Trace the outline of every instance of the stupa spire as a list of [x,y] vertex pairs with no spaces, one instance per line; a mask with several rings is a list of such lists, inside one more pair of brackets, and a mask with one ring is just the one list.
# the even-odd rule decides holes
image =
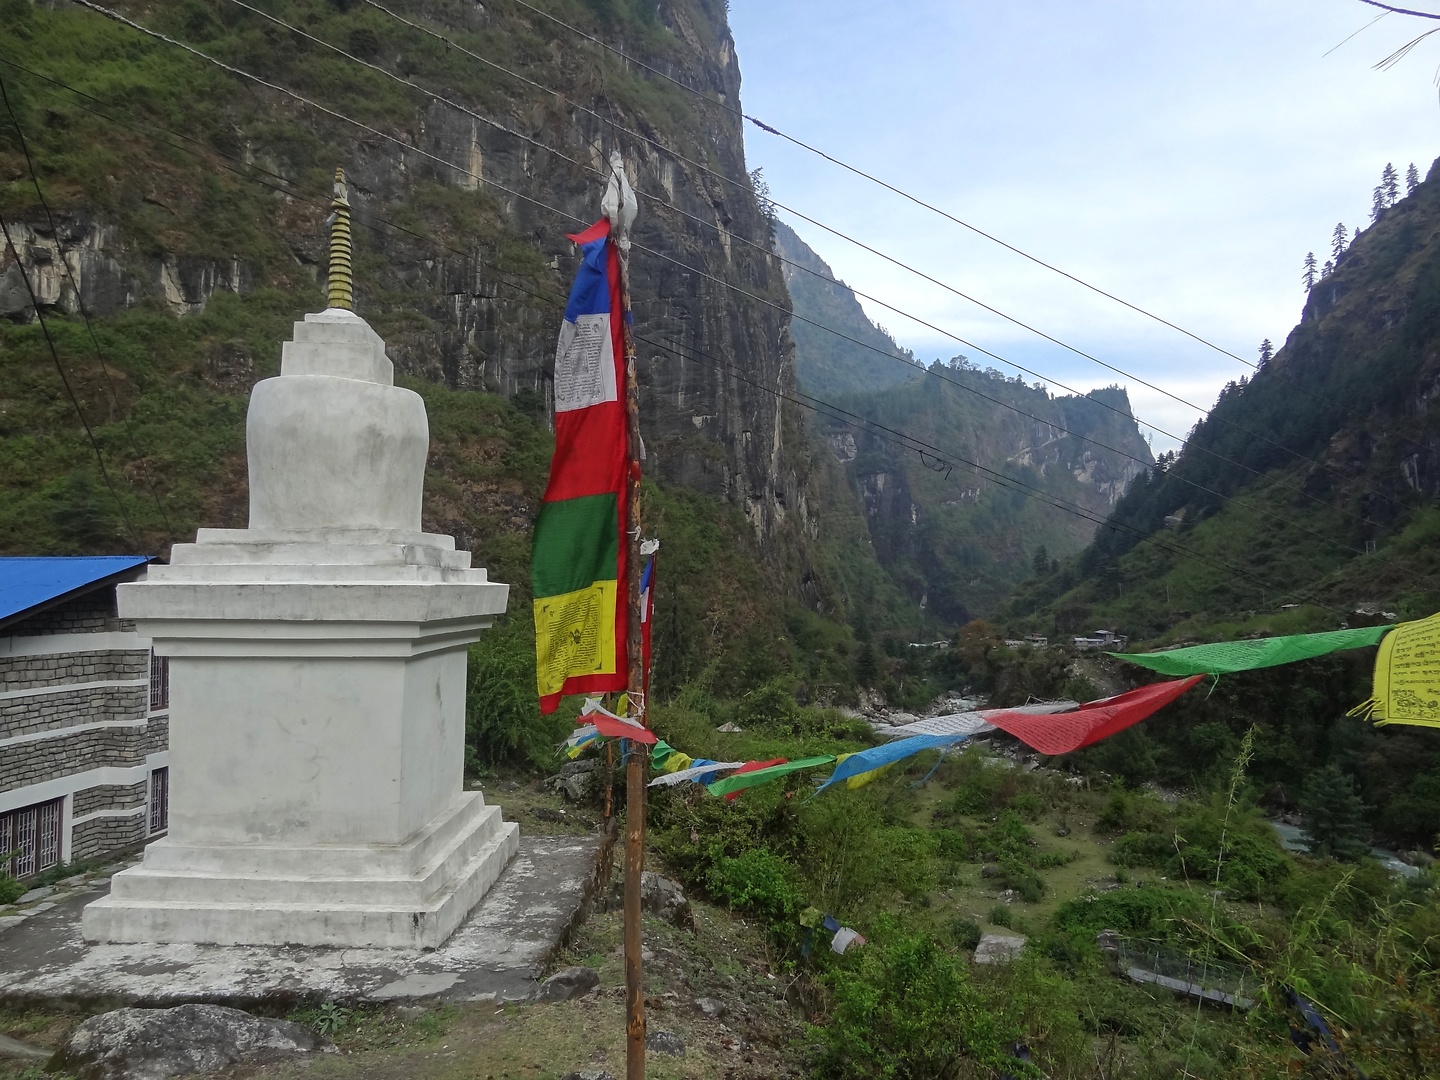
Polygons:
[[350,208],[344,170],[337,167],[331,206],[327,291],[328,307],[353,311],[352,253],[353,249],[350,220]]

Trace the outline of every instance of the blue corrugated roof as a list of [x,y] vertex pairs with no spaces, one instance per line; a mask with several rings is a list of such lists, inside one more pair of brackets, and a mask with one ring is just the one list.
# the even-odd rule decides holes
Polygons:
[[4,621],[24,612],[150,561],[150,556],[103,556],[99,557],[0,557],[0,621]]

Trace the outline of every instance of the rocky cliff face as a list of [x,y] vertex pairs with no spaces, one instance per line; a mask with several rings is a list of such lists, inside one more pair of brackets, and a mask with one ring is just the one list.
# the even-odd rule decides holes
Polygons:
[[[1153,463],[1122,388],[1097,389],[1085,397],[1058,397],[994,371],[980,371],[960,358],[927,370],[868,319],[849,288],[788,265],[786,275],[794,303],[797,368],[802,388],[882,427],[843,424],[829,417],[817,418],[820,440],[841,467],[862,510],[873,551],[898,584],[927,614],[952,623],[990,612],[1033,568],[1042,549],[1046,559],[1071,553],[1084,546],[1135,477]],[[786,260],[833,278],[828,266],[792,231],[779,225],[776,249]],[[1039,501],[987,473],[986,469],[1015,478],[1047,498]],[[925,455],[895,444],[893,433],[898,431],[934,449]],[[804,319],[839,329],[844,339],[817,329]],[[1074,503],[1072,514],[1055,506]]]
[[[313,34],[425,85],[462,108],[406,90],[238,10],[209,15],[133,8],[135,18],[366,122],[403,143],[402,147],[193,61],[169,46],[114,28],[124,41],[226,99],[207,101],[198,135],[216,154],[157,153],[143,138],[114,136],[108,175],[48,175],[52,190],[64,183],[57,236],[35,206],[20,214],[17,247],[45,305],[68,313],[78,306],[60,260],[69,262],[87,312],[103,318],[140,306],[191,316],[220,289],[247,296],[278,288],[317,308],[323,257],[325,177],[336,164],[346,167],[357,224],[359,309],[386,338],[398,370],[460,388],[533,394],[548,405],[555,336],[575,259],[566,236],[597,217],[601,180],[566,159],[600,170],[610,149],[621,149],[641,200],[631,272],[649,472],[726,499],[742,509],[763,546],[809,518],[795,431],[771,393],[793,384],[787,293],[745,169],[739,105],[740,72],[721,3],[711,0],[662,0],[656,5],[602,4],[575,19],[607,41],[705,95],[699,99],[520,9],[493,10],[468,0],[433,0],[406,14],[564,97],[534,89],[357,4],[300,3],[288,14]],[[33,317],[10,253],[0,257],[0,316],[17,321]],[[27,64],[54,71],[63,40],[40,33],[24,36]],[[629,128],[708,166],[714,176],[620,130]],[[31,131],[42,157],[63,138]],[[480,122],[465,109],[496,120],[534,143]],[[249,186],[241,173],[300,196]],[[773,307],[742,298],[728,284],[760,296]],[[176,91],[151,86],[156,99]]]

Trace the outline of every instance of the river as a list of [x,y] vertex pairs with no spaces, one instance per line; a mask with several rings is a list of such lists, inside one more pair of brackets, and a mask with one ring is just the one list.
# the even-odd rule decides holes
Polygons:
[[[1416,876],[1420,873],[1420,869],[1405,862],[1395,852],[1372,846],[1369,850],[1370,855],[1392,872],[1408,877]],[[1279,836],[1282,844],[1288,851],[1306,852],[1305,835],[1303,828],[1280,821],[1271,820],[1271,824]]]

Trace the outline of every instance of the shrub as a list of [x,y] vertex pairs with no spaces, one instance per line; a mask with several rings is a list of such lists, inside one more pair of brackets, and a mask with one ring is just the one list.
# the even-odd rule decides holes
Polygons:
[[26,885],[7,875],[0,874],[0,904],[11,904],[28,890]]
[[535,688],[535,660],[533,643],[519,626],[525,620],[514,620],[492,631],[469,649],[469,687],[466,704],[466,766],[473,775],[483,766],[493,766],[503,761],[530,765],[538,770],[553,770],[558,763],[555,750],[572,728],[571,722],[559,713],[543,718],[539,712]]
[[1003,905],[997,905],[991,909],[987,920],[993,925],[1008,928],[1012,926],[1013,922],[1013,915],[1010,909]]
[[872,944],[860,952],[858,965],[838,968],[829,976],[834,1002],[829,1024],[814,1031],[822,1046],[817,1075],[834,1078],[891,1078],[904,1080],[955,1075],[960,1062],[968,1059],[992,1070],[1005,1062],[1002,1029],[958,962],[926,935],[899,938],[888,944]]
[[1015,890],[1026,903],[1037,903],[1044,899],[1045,887],[1043,882],[1035,871],[1017,858],[1006,858],[1001,863],[1005,885],[1009,888]]
[[1148,832],[1128,832],[1117,839],[1107,856],[1109,861],[1120,867],[1135,867],[1139,866],[1162,867],[1176,854],[1173,839],[1160,833]]
[[979,944],[983,931],[979,924],[970,919],[962,917],[956,917],[949,925],[949,933],[959,947],[972,950]]
[[804,896],[796,881],[794,869],[780,857],[767,850],[754,850],[735,857],[723,857],[707,874],[706,883],[710,896],[734,909],[745,910],[764,918],[777,929],[797,922],[797,917],[804,904]]

